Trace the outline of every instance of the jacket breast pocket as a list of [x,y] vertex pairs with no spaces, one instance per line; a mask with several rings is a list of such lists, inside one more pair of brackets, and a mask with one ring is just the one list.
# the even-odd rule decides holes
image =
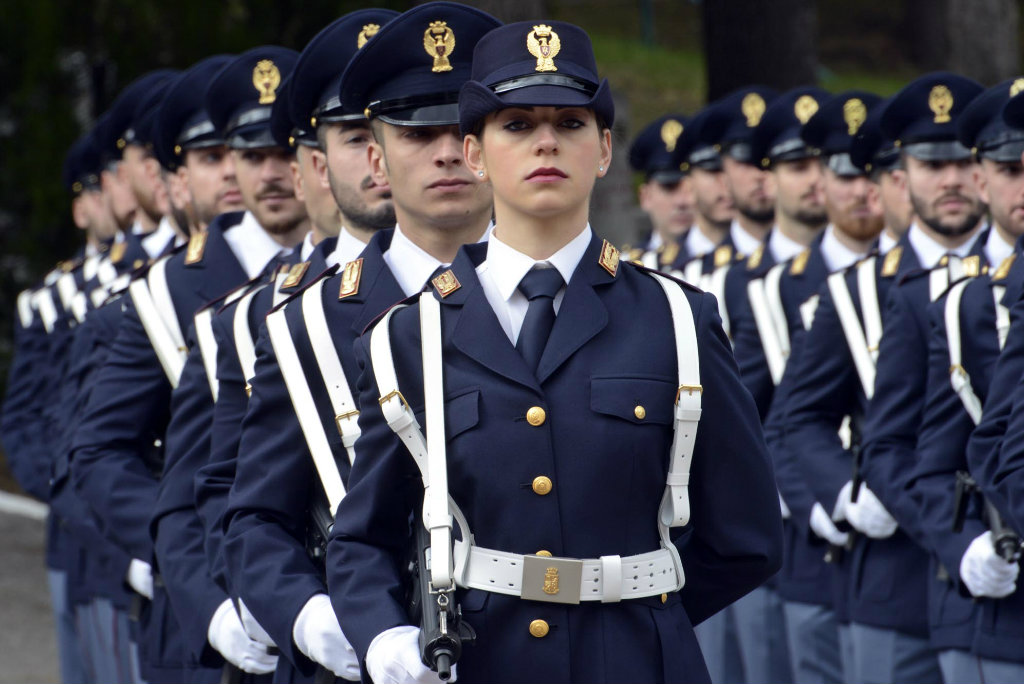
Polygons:
[[652,377],[603,377],[591,377],[591,390],[590,405],[592,411],[639,425],[647,424],[670,425],[674,423],[674,407],[676,384],[670,380]]
[[[452,394],[445,397],[445,439],[450,439],[476,426],[479,421],[479,411],[480,389],[475,388],[461,389]],[[421,407],[415,410],[417,420],[422,428],[426,431],[426,420],[425,409]]]

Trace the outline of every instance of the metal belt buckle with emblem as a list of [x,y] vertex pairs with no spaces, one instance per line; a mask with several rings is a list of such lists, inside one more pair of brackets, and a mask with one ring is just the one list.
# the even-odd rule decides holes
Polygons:
[[582,560],[532,555],[525,555],[521,585],[521,598],[531,600],[558,603],[576,604],[580,603],[583,567]]

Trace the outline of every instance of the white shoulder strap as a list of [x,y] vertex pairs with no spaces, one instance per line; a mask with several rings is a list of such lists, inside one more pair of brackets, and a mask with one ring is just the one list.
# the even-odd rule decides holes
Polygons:
[[57,290],[62,308],[69,312],[74,296],[78,292],[73,273],[64,273],[57,279]]
[[87,282],[97,275],[99,266],[103,255],[95,254],[85,259],[82,266],[83,272],[83,280]]
[[49,334],[53,332],[55,327],[58,316],[52,293],[50,287],[44,287],[33,294],[32,298],[34,307],[39,314],[45,330]]
[[109,259],[104,259],[99,265],[97,272],[98,280],[101,285],[106,285],[113,281],[118,275],[117,269]]
[[194,318],[197,341],[212,397],[215,403],[219,396],[219,382],[216,375],[217,361],[217,351],[218,347],[212,326],[213,312],[214,307],[208,306],[199,311]]
[[[776,318],[771,309],[767,292],[771,285],[767,279],[779,266],[775,266],[766,277],[752,279],[748,284],[748,298],[765,354],[773,382],[776,385],[781,381],[786,362],[786,347],[783,343],[778,332]],[[778,286],[778,279],[773,279],[775,285]]]
[[981,402],[973,390],[968,373],[962,364],[962,352],[960,320],[960,305],[963,292],[970,280],[963,280],[950,287],[945,304],[944,314],[950,363],[949,369],[951,386],[960,398],[966,410],[976,425],[979,423],[982,415],[982,406]]
[[77,291],[71,301],[70,312],[79,325],[84,322],[88,313],[89,305],[89,301],[84,291]]
[[354,444],[360,433],[358,422],[359,412],[327,324],[322,297],[322,290],[327,278],[321,278],[312,285],[302,294],[301,305],[306,328],[312,348],[330,399],[336,425],[349,458],[350,463],[354,463],[355,457]]
[[809,330],[812,326],[817,307],[820,301],[818,293],[810,297],[800,305],[800,311],[802,323],[805,330]]
[[841,325],[845,337],[866,397],[870,399],[873,395],[876,370],[875,360],[872,355],[864,332],[862,328],[843,273],[839,272],[828,275],[827,282]]
[[282,292],[281,287],[290,275],[286,272],[284,273],[280,273],[275,279],[274,285],[273,304],[274,308],[282,302],[289,296],[288,293]]
[[992,291],[994,302],[996,318],[996,328],[1000,350],[1004,349],[1010,325],[1009,308],[1002,304],[1002,300],[1005,294],[1006,286],[998,285],[992,285]]
[[255,348],[255,342],[249,322],[249,314],[253,298],[264,287],[260,286],[253,288],[238,300],[232,321],[235,350],[242,369],[246,384],[247,393],[251,392],[251,382],[255,372],[256,353]]
[[29,290],[23,290],[17,297],[17,308],[21,325],[25,329],[30,327],[34,318],[32,302],[33,293]]
[[703,259],[698,257],[692,259],[684,265],[683,272],[683,280],[695,286],[700,286],[703,272]]
[[657,270],[659,266],[658,261],[658,253],[656,249],[649,249],[643,253],[640,260],[643,266],[655,270]]
[[176,346],[185,351],[187,350],[167,281],[166,269],[169,258],[157,260],[150,269],[147,279],[153,302],[171,338]]
[[266,320],[269,338],[276,356],[291,400],[327,499],[331,515],[334,516],[345,494],[345,488],[322,424],[290,333],[284,308],[269,314]]
[[882,326],[881,309],[877,289],[877,280],[875,274],[876,257],[870,257],[857,265],[857,285],[863,319],[866,344],[873,366],[877,360],[879,345],[882,334]]
[[129,285],[129,292],[144,328],[172,387],[177,387],[185,362],[186,349],[183,343],[179,345],[171,334],[154,301],[146,278],[137,278]]
[[725,287],[726,277],[732,265],[728,264],[716,268],[709,277],[705,277],[708,286],[705,289],[711,292],[717,299],[720,317],[722,321],[723,328],[727,336],[731,339],[730,321],[727,306]]

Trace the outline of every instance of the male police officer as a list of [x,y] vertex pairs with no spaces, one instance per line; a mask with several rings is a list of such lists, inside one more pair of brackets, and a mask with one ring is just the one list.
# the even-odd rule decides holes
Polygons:
[[[457,92],[468,75],[473,43],[499,22],[482,12],[450,3],[431,3],[410,11],[386,25],[352,59],[339,88],[337,74],[315,74],[314,53],[350,51],[350,45],[310,44],[310,78],[295,82],[307,101],[318,103],[317,132],[324,141],[335,194],[345,214],[359,188],[390,187],[399,226],[375,234],[367,248],[336,275],[317,282],[268,318],[269,335],[260,338],[252,395],[239,449],[237,474],[228,509],[225,551],[232,583],[288,659],[307,676],[315,663],[349,679],[359,677],[359,666],[328,599],[320,549],[306,546],[310,511],[327,510],[329,520],[348,474],[357,408],[351,400],[357,375],[351,349],[354,338],[378,315],[400,299],[420,291],[438,266],[451,260],[460,243],[479,240],[487,229],[491,208],[489,188],[465,169],[457,126]],[[443,22],[462,48],[449,55],[450,71],[431,71],[434,59],[422,49],[422,37],[432,22]],[[368,124],[359,117],[365,111],[374,127],[375,141],[361,164],[342,165],[353,135]],[[289,567],[288,577],[265,573],[267,567]]]

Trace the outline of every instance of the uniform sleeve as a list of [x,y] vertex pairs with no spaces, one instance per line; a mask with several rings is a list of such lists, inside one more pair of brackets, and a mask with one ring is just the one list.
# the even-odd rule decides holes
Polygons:
[[714,298],[704,294],[696,320],[702,386],[702,412],[691,470],[690,490],[692,532],[681,553],[686,579],[682,592],[684,605],[692,622],[697,624],[763,583],[780,569],[782,560],[782,524],[775,479],[754,402],[741,381],[719,318]]

